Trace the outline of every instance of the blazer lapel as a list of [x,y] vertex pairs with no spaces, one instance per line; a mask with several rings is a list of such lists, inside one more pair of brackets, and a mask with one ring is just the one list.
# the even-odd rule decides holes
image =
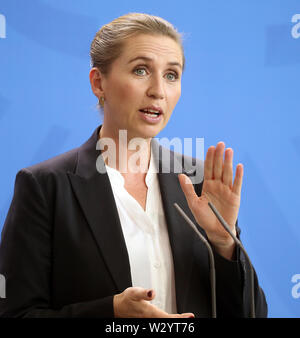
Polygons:
[[129,261],[129,259],[117,209],[109,179],[107,174],[101,174],[96,171],[96,161],[104,161],[99,151],[96,150],[96,145],[100,128],[97,128],[93,135],[84,145],[79,148],[77,167],[75,173],[68,173],[73,190],[94,236],[96,242],[109,270],[119,292],[121,292],[128,287],[132,285]]
[[[189,208],[184,194],[181,188],[178,178],[178,173],[181,172],[189,176],[193,175],[196,171],[192,169],[183,167],[183,163],[176,158],[168,149],[160,147],[154,140],[153,149],[154,156],[159,169],[158,176],[165,215],[167,223],[171,248],[172,249],[174,266],[177,308],[178,314],[187,310],[187,298],[195,255],[194,250],[194,245],[203,246],[202,251],[206,255],[206,249],[201,241],[197,240],[197,236],[174,207],[174,203],[177,203],[194,223],[197,224],[192,213]],[[199,226],[198,228],[204,235],[205,233]],[[161,154],[165,151],[165,155]],[[169,161],[170,164],[165,163]]]
[[[174,203],[177,203],[185,212],[196,225],[196,222],[189,208],[184,194],[181,188],[178,178],[178,170],[189,175],[193,174],[193,172],[189,170],[185,171],[182,164],[173,156],[173,158],[170,151],[159,147],[156,144],[153,148],[154,156],[158,158],[157,162],[159,170],[158,176],[165,215],[168,228],[170,243],[173,255],[177,308],[178,313],[182,312],[186,310],[186,303],[194,258],[194,253],[193,248],[196,237],[193,231],[174,207]],[[167,159],[169,156],[170,162],[170,166],[161,159]],[[165,156],[161,154],[164,151],[169,154]]]
[[185,301],[193,259],[193,254],[192,250],[193,244],[193,237],[187,224],[184,224],[184,221],[174,207],[174,203],[176,203],[186,211],[185,202],[180,191],[181,187],[178,187],[176,180],[177,178],[175,174],[159,174],[159,178],[161,193],[169,235],[170,244],[172,249],[174,266],[177,309],[179,313],[181,312],[184,307]]

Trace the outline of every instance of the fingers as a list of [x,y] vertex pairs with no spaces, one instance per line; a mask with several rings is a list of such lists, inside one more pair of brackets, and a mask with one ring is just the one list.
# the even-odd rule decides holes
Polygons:
[[225,146],[224,142],[219,142],[216,147],[212,146],[208,149],[205,160],[204,169],[204,180],[209,180],[213,179],[222,181],[226,185],[230,187],[236,193],[240,194],[241,190],[243,174],[243,168],[242,164],[239,164],[236,169],[236,174],[235,178],[234,185],[232,184],[233,176],[233,151],[230,147],[225,150]]
[[222,142],[219,142],[216,147],[214,156],[213,173],[214,179],[219,180],[223,179],[222,178],[223,164],[223,157],[225,146],[226,145]]
[[244,172],[243,166],[242,164],[238,164],[236,168],[236,172],[234,181],[232,190],[235,194],[240,195],[241,193],[242,184],[243,176],[243,170]]
[[192,204],[194,200],[198,199],[198,197],[194,189],[194,187],[190,179],[187,175],[183,174],[179,174],[178,176],[181,187],[184,193],[188,203],[190,205]]
[[219,142],[216,147],[212,146],[208,149],[205,160],[204,167],[204,179],[208,180],[209,179],[217,179],[221,180],[222,176],[223,166],[223,156],[225,145],[223,142]]
[[226,149],[224,159],[223,171],[222,180],[224,184],[230,186],[228,187],[232,187],[233,172],[232,167],[233,154],[233,150],[231,148],[227,148],[229,149]]
[[172,314],[167,317],[171,318],[195,318],[195,315],[192,313],[183,313],[181,314]]
[[208,150],[206,156],[204,166],[204,180],[212,179],[213,177],[213,168],[214,160],[215,148],[214,146],[210,146]]
[[115,295],[113,300],[114,312],[115,317],[124,318],[138,318],[142,317],[147,318],[194,318],[194,313],[173,314],[169,314],[161,309],[160,309],[150,302],[152,300],[155,298],[155,293],[153,289],[146,289],[139,287],[129,287],[120,294]]
[[153,289],[146,289],[139,287],[132,287],[127,289],[128,294],[132,300],[136,301],[145,300],[149,301],[155,298],[155,293]]
[[151,317],[154,318],[195,318],[195,315],[192,313],[171,314],[170,314],[160,309],[154,305],[151,304],[152,308],[151,314],[152,313]]

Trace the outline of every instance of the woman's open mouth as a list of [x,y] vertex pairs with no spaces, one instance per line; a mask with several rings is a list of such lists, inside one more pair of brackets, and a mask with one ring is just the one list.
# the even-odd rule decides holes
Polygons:
[[151,107],[152,108],[148,108],[140,109],[141,115],[143,119],[144,120],[148,122],[153,124],[159,122],[162,118],[163,113],[161,108]]

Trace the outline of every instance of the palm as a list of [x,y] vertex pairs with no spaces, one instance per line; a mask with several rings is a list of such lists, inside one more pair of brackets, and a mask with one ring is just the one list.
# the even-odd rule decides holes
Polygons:
[[223,228],[214,214],[209,207],[208,202],[212,202],[222,216],[234,232],[240,204],[240,197],[243,173],[243,169],[242,165],[238,165],[234,182],[232,186],[232,164],[233,150],[227,149],[225,153],[225,158],[223,162],[224,144],[220,143],[215,147],[210,147],[205,160],[204,175],[204,179],[201,197],[197,196],[191,184],[185,184],[183,178],[180,179],[180,182],[190,208],[197,222],[206,232],[211,242],[217,245],[222,245],[230,240],[230,236]]

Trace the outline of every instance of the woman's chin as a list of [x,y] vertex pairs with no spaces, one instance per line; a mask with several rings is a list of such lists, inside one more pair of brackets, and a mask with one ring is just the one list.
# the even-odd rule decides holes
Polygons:
[[141,130],[140,135],[139,137],[146,138],[152,138],[157,136],[163,128],[161,126],[157,126],[157,125],[155,126],[147,126]]

